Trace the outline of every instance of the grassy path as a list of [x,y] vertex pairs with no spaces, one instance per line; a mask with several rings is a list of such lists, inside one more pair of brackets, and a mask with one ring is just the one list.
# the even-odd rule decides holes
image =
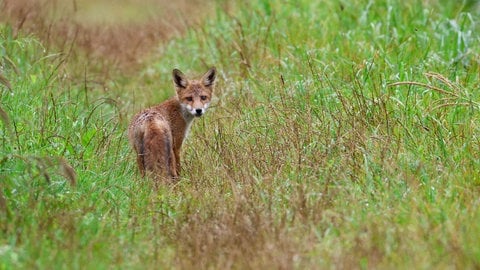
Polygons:
[[[102,56],[98,43],[82,51],[52,50],[60,44],[26,33],[28,26],[17,32],[15,26],[1,25],[0,36],[0,269],[60,268],[87,269],[125,268],[301,269],[345,268],[350,269],[475,269],[480,266],[479,153],[480,51],[478,3],[470,0],[463,4],[440,1],[364,1],[353,3],[333,1],[259,1],[255,3],[213,2],[202,21],[159,46],[159,38],[146,39],[154,50],[128,50],[129,58]],[[195,122],[184,148],[183,177],[178,184],[154,190],[151,181],[139,178],[125,134],[126,124],[135,111],[173,95],[170,73],[175,66],[192,75],[214,64],[220,72],[214,105],[207,115]],[[137,22],[128,20],[126,42],[141,36]],[[131,59],[142,59],[131,69],[121,67]]]

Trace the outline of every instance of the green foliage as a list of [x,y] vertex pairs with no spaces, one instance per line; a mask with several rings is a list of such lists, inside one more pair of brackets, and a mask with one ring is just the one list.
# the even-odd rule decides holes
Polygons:
[[123,167],[128,167],[124,157],[128,152],[123,146],[123,134],[118,122],[118,114],[115,102],[111,98],[105,97],[89,99],[92,84],[86,81],[78,85],[67,78],[68,74],[64,74],[61,70],[64,65],[64,60],[60,54],[47,54],[42,46],[32,37],[13,37],[10,28],[2,27],[0,35],[0,46],[2,53],[1,72],[10,85],[1,89],[1,107],[5,114],[1,123],[0,172],[1,186],[0,197],[1,243],[2,255],[1,268],[33,267],[47,267],[50,261],[66,255],[49,252],[64,247],[75,246],[75,241],[84,241],[92,235],[84,236],[82,222],[85,214],[98,222],[100,214],[89,211],[97,207],[106,211],[111,208],[108,201],[96,204],[93,200],[109,186],[94,187],[99,183],[106,183],[115,178],[122,169],[114,172],[104,169],[123,163]]
[[[244,268],[478,268],[480,264],[479,151],[479,66],[478,5],[474,0],[461,3],[437,1],[264,1],[241,3],[229,8],[220,3],[202,25],[192,28],[182,37],[172,40],[135,76],[118,78],[106,83],[113,91],[107,92],[88,77],[71,79],[62,54],[50,54],[32,37],[14,37],[7,26],[1,29],[0,50],[1,55],[0,190],[0,268]],[[130,117],[138,109],[173,93],[170,78],[171,69],[177,67],[187,72],[200,74],[213,64],[220,71],[215,103],[205,117],[197,120],[183,149],[183,174],[179,183],[154,189],[151,180],[140,178],[124,134]]]

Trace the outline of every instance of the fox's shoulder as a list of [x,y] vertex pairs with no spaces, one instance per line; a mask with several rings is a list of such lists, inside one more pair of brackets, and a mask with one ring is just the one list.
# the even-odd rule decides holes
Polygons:
[[143,122],[155,119],[164,119],[166,120],[181,111],[181,106],[177,99],[171,98],[157,105],[148,108],[143,110],[136,114],[134,118],[133,122]]

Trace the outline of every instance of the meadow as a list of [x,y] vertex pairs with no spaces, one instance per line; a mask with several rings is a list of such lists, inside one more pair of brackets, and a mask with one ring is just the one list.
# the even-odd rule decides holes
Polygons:
[[[136,19],[168,1],[146,0],[144,8],[113,9],[116,16],[133,20],[100,22],[97,15],[81,11],[95,1],[77,0],[70,21],[52,11],[38,14],[3,8],[0,17],[0,93],[0,269],[453,269],[478,269],[480,265],[480,60],[480,9],[478,1],[409,0],[313,1],[179,1],[179,5],[167,20]],[[214,64],[219,72],[214,103],[205,116],[196,120],[183,147],[183,172],[178,184],[158,186],[140,176],[125,132],[133,114],[174,94],[170,71],[176,67],[190,75],[200,75]],[[94,28],[106,22],[111,28]]]

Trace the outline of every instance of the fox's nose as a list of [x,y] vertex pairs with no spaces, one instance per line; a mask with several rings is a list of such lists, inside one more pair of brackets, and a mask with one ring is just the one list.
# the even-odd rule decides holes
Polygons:
[[198,116],[202,115],[202,109],[196,109],[195,111]]

